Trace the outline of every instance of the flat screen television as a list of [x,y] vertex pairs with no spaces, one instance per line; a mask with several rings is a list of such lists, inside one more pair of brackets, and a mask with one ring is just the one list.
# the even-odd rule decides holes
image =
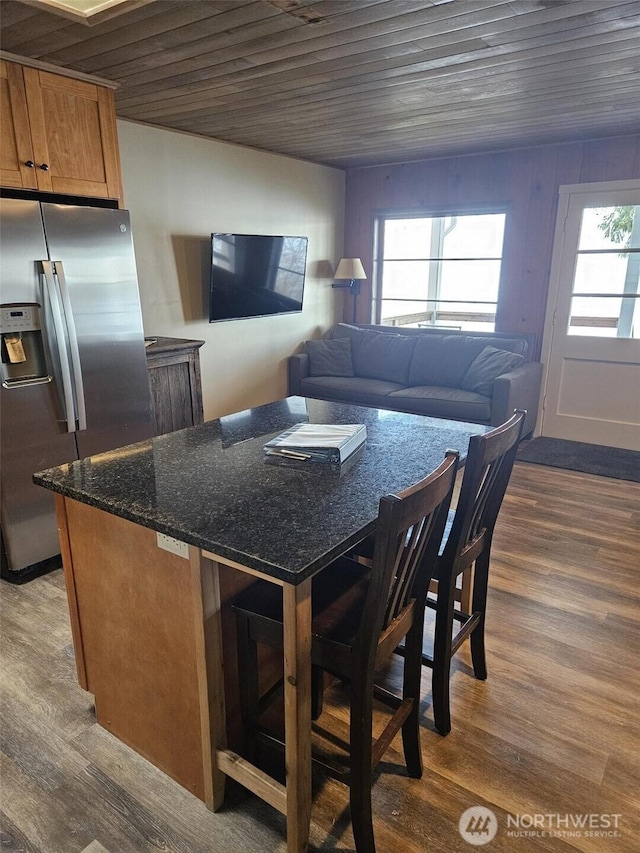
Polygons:
[[296,236],[278,236],[214,233],[211,237],[212,244],[210,285],[209,322],[288,313],[302,311],[308,238]]

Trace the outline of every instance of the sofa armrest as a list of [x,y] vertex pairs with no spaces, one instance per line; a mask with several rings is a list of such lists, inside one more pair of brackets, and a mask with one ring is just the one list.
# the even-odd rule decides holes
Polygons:
[[301,381],[309,375],[309,359],[307,353],[298,353],[288,357],[288,396],[301,395],[300,387]]
[[523,437],[532,432],[536,424],[543,369],[542,362],[527,362],[519,367],[499,377],[494,381],[491,414],[491,425],[498,425],[505,422],[512,416],[515,409],[523,409],[527,411],[522,433]]

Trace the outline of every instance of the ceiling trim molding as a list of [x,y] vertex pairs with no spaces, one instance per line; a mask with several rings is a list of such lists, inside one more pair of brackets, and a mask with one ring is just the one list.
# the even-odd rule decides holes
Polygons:
[[85,11],[78,4],[64,0],[23,0],[24,3],[44,11],[67,18],[77,23],[82,23],[88,26],[92,26],[132,10],[140,6],[145,5],[156,0],[104,0],[104,2],[93,2],[93,7]]

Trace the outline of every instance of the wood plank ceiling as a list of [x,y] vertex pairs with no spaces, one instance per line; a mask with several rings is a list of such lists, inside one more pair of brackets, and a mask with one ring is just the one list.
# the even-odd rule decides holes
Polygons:
[[345,168],[640,131],[640,0],[341,0],[158,0],[125,2],[111,15],[90,26],[20,0],[3,0],[0,9],[0,46],[5,51],[115,81],[118,116]]

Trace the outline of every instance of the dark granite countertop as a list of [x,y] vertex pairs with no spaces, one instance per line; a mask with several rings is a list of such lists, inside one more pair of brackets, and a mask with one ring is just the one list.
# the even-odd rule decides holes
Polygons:
[[[489,429],[479,425],[297,397],[289,398],[35,474],[34,482],[53,491],[130,520],[269,575],[294,584],[310,576],[373,530],[380,495],[401,491],[438,467],[449,447],[466,455],[469,436]],[[262,444],[296,422],[367,424],[367,443],[341,466],[315,462],[277,459],[263,455]]]

